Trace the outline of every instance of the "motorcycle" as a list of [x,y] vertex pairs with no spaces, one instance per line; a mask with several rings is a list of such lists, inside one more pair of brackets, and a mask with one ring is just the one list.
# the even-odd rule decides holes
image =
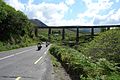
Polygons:
[[50,43],[48,42],[46,42],[46,46],[47,48]]
[[37,46],[38,47],[38,51],[42,48],[41,43],[38,43]]

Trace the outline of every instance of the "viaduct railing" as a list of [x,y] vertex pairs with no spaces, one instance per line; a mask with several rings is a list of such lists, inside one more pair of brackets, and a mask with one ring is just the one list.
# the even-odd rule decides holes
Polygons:
[[65,29],[70,29],[71,28],[76,29],[76,45],[79,41],[79,31],[80,33],[79,28],[87,28],[91,29],[91,36],[94,36],[94,29],[97,28],[104,28],[108,30],[111,28],[119,28],[120,26],[120,25],[100,25],[102,26],[98,25],[100,26],[50,26],[46,27],[38,26],[39,29],[48,29],[48,41],[52,40],[51,39],[50,34],[51,36],[51,30],[54,29],[62,29],[62,39],[64,42],[65,36]]

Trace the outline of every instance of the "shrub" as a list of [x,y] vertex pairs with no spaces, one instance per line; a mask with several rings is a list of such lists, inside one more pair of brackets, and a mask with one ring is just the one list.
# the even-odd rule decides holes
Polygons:
[[95,39],[86,45],[86,47],[82,50],[82,54],[83,53],[88,56],[92,56],[90,57],[95,60],[102,58],[105,58],[110,61],[115,62],[116,62],[120,63],[120,30],[110,30],[105,32],[104,32],[100,34],[98,35],[100,36],[95,37]]
[[[70,47],[59,46],[53,45],[50,49],[50,53],[59,59],[68,72],[72,75],[76,75],[80,77],[79,78],[82,80],[106,80],[114,78],[114,77],[119,75],[115,66],[115,64],[111,63],[107,60],[103,58],[99,59],[97,62],[93,62],[93,60],[89,57],[84,56],[83,54],[79,52],[74,49],[68,48]],[[114,75],[111,78],[111,76],[113,73]]]
[[47,41],[47,37],[46,37],[42,35],[41,35],[37,38],[39,38],[39,40],[43,41]]

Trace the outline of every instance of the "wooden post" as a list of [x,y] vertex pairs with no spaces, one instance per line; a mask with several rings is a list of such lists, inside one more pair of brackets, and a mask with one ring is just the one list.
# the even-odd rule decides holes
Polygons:
[[64,41],[65,37],[65,28],[63,28],[62,33],[62,41]]
[[49,28],[48,31],[48,40],[50,43],[51,37],[51,28]]
[[79,28],[77,26],[76,37],[76,44],[80,43],[79,42]]

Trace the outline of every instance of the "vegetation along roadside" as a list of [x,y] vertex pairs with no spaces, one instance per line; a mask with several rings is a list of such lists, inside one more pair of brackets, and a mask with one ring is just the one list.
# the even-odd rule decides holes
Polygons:
[[94,38],[95,39],[88,43],[83,47],[81,51],[76,50],[72,48],[64,46],[53,45],[50,49],[50,53],[56,57],[62,64],[65,68],[68,73],[72,76],[73,80],[106,80],[119,80],[120,78],[120,64],[119,60],[120,58],[119,54],[120,44],[120,39],[119,34],[120,36],[120,31],[119,29],[117,30],[110,30],[102,33],[98,36]]
[[2,0],[0,0],[0,51],[3,51],[17,48],[22,47],[28,46],[36,44],[37,41],[38,43],[39,39],[36,31],[37,27],[35,27],[35,25],[30,22],[26,15],[22,12],[18,10],[16,10],[12,7],[8,5]]

